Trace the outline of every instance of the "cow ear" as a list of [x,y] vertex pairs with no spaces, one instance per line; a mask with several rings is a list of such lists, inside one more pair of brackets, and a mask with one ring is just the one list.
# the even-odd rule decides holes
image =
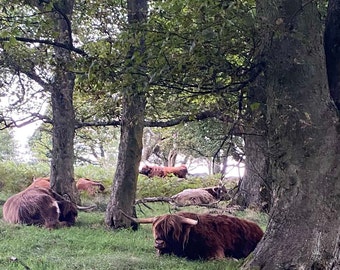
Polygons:
[[192,225],[197,225],[198,223],[198,221],[197,220],[184,217],[179,217],[181,218],[181,222],[185,224]]

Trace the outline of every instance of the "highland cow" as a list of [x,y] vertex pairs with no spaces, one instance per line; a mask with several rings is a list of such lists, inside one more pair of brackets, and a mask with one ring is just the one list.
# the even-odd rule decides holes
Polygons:
[[180,206],[193,205],[197,205],[217,203],[219,201],[223,199],[228,198],[228,191],[223,185],[219,185],[219,186],[191,189],[186,189],[172,196],[171,199],[173,202]]
[[195,214],[195,213],[184,212],[175,214],[169,214],[153,218],[135,219],[130,217],[134,222],[141,223],[153,223],[153,233],[155,244],[158,254],[171,254],[193,260],[200,259],[219,259],[227,257],[232,257],[238,259],[247,257],[255,248],[263,236],[263,232],[259,226],[253,222],[226,215]]
[[33,181],[28,188],[37,187],[48,188],[46,189],[50,188],[50,179],[47,177],[39,177],[41,178],[37,178],[33,179]]
[[145,165],[140,171],[140,173],[145,175],[151,178],[156,176],[159,177],[164,177],[168,176],[172,174],[180,178],[186,178],[188,171],[187,167],[184,165],[183,165],[176,167],[169,167],[155,166],[151,166]]
[[3,207],[3,217],[5,221],[13,224],[17,223],[22,224],[43,226],[51,229],[66,226],[70,226],[74,225],[78,214],[76,205],[68,201],[50,189],[38,187],[30,187],[21,192],[10,197],[5,203]]
[[93,196],[97,193],[102,192],[106,189],[105,188],[103,184],[86,178],[81,178],[76,182],[76,186],[79,191],[84,191],[88,193],[89,195]]

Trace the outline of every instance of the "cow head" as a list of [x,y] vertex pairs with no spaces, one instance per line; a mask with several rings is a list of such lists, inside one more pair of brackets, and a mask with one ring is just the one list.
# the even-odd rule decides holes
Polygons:
[[141,218],[139,219],[130,217],[121,211],[124,216],[137,223],[152,223],[153,225],[154,247],[156,248],[159,255],[172,253],[178,256],[183,256],[183,250],[185,246],[188,241],[191,227],[198,224],[197,220],[174,214],[169,214],[161,216],[149,218]]
[[146,165],[143,167],[142,168],[139,173],[144,175],[149,176],[150,172],[151,174],[152,169],[153,168],[147,165]]
[[59,219],[59,221],[63,224],[67,226],[73,226],[75,223],[76,219],[78,215],[77,209],[76,205],[71,202],[64,200],[66,201],[59,201],[57,202],[60,210]]
[[156,217],[153,223],[153,234],[155,242],[155,247],[160,255],[165,254],[169,254],[173,253],[179,256],[183,255],[183,250],[188,240],[191,227],[197,225],[198,221],[196,220],[173,214]]

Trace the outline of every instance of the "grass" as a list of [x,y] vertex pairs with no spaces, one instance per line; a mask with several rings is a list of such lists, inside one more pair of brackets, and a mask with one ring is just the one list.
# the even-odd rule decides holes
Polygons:
[[[5,224],[1,219],[0,224],[0,269],[9,270],[31,269],[38,270],[50,270],[77,269],[96,270],[119,269],[123,270],[144,269],[159,269],[218,270],[239,269],[241,262],[235,260],[201,261],[191,261],[173,256],[157,256],[153,247],[153,239],[150,225],[141,225],[138,231],[123,229],[115,231],[107,229],[104,223],[104,212],[100,211],[80,212],[77,222],[74,227],[52,230],[31,226]],[[169,208],[168,204],[154,203],[151,210],[143,206],[137,209],[139,216],[151,216],[176,210]],[[251,213],[242,212],[242,216],[249,216],[253,219],[265,220],[265,218]],[[190,207],[189,211],[201,211],[200,207]]]
[[[82,194],[82,204],[87,205],[97,204],[96,212],[80,212],[75,226],[56,230],[49,230],[33,226],[11,225],[2,221],[2,205],[10,195],[18,192],[28,186],[33,176],[42,176],[44,167],[22,166],[7,163],[0,167],[2,175],[0,186],[0,270],[62,270],[66,269],[107,270],[161,269],[192,270],[238,270],[243,262],[229,259],[210,261],[191,261],[173,256],[157,256],[153,244],[153,238],[150,224],[141,225],[138,231],[133,231],[129,229],[113,230],[109,229],[105,226],[104,219],[107,204],[109,199],[111,176],[100,173],[92,168],[84,168],[77,173],[103,182],[107,188],[106,193],[91,197]],[[175,177],[150,179],[141,175],[138,180],[137,198],[160,196],[171,196],[187,188],[203,187],[217,185],[219,181],[218,177],[179,180]],[[186,210],[194,212],[217,212],[217,209],[211,209],[194,206],[177,209],[166,203],[149,203],[150,209],[141,204],[136,207],[138,217],[146,217],[159,215],[180,210]],[[249,219],[258,223],[264,229],[268,218],[264,214],[260,214],[250,210],[232,213],[240,217]],[[226,181],[226,185],[229,189],[236,184],[232,181]]]

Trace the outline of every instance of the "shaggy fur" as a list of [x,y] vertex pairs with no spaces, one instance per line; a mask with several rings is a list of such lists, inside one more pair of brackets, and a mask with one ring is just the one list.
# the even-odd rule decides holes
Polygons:
[[228,191],[227,190],[224,186],[216,186],[214,187],[201,188],[193,189],[186,189],[172,196],[171,198],[176,204],[181,206],[192,205],[209,204],[214,203],[225,197]]
[[187,167],[184,165],[182,165],[178,167],[170,167],[154,166],[150,166],[146,165],[141,169],[140,173],[145,175],[151,178],[152,177],[158,176],[159,177],[165,177],[171,174],[173,174],[178,177],[181,178],[186,178],[186,176],[188,172]]
[[43,226],[47,228],[56,228],[62,226],[71,226],[75,224],[77,213],[77,209],[75,205],[54,192],[52,190],[38,187],[32,187],[10,197],[5,203],[3,207],[3,217],[6,222],[33,225]]
[[217,201],[212,194],[211,194],[207,191],[203,189],[186,189],[181,192],[177,194],[172,196],[171,198],[176,204],[181,206],[192,205],[209,204],[213,203]]
[[[232,257],[238,259],[247,257],[254,249],[263,236],[263,232],[259,226],[252,222],[234,217],[225,215],[196,214],[194,213],[183,212],[183,213],[164,215],[156,218],[153,222],[153,233],[155,241],[155,247],[159,254],[173,254],[180,257],[185,257],[192,260],[199,259],[218,259],[226,257]],[[188,218],[198,221],[197,225],[188,224],[182,220],[182,216]]]
[[86,178],[81,178],[77,180],[76,186],[79,191],[84,191],[88,193],[89,195],[94,196],[96,193],[103,192],[105,189],[104,185],[98,182],[96,182]]

